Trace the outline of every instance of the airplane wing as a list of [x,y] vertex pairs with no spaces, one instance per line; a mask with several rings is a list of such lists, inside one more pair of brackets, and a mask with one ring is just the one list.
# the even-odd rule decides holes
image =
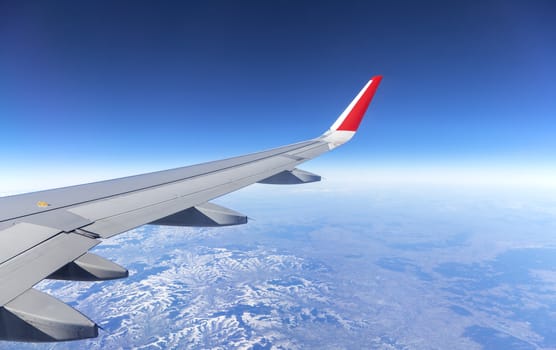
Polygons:
[[0,340],[38,342],[49,342],[90,338],[98,336],[98,326],[83,314],[62,302],[32,287],[43,279],[98,281],[127,277],[129,273],[126,269],[88,251],[105,239],[145,224],[181,226],[221,226],[247,223],[245,215],[209,202],[210,200],[254,183],[275,184],[298,184],[319,181],[320,176],[295,168],[300,164],[345,143],[353,137],[381,80],[381,76],[375,76],[368,82],[331,127],[319,137],[306,141],[247,155],[185,167],[93,183],[0,198]]

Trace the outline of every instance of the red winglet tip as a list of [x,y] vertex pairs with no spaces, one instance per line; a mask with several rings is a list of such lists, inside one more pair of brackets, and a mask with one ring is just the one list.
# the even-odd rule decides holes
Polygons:
[[335,130],[351,131],[355,132],[358,128],[371,101],[382,79],[382,75],[371,77],[371,82],[370,84],[353,107],[340,126]]
[[373,82],[373,84],[377,84],[378,85],[382,79],[383,77],[382,75],[378,75],[371,78],[371,79]]

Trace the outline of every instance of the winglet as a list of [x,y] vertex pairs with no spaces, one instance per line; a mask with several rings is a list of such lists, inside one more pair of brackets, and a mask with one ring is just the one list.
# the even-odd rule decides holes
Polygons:
[[331,143],[334,147],[349,141],[353,136],[357,130],[377,89],[382,79],[382,76],[375,76],[369,80],[369,81],[352,101],[326,133],[323,135],[323,139]]

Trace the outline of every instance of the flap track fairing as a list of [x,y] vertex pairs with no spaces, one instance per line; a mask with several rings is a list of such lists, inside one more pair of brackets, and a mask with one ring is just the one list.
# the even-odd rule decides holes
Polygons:
[[149,223],[153,225],[172,226],[210,227],[238,225],[241,224],[246,224],[248,220],[247,216],[227,208],[208,202],[176,213]]
[[290,171],[284,171],[262,180],[258,183],[267,184],[275,184],[282,185],[299,184],[317,182],[321,180],[321,176],[296,168]]
[[50,279],[80,281],[99,281],[125,278],[129,275],[128,270],[117,264],[99,256],[91,253],[87,253],[74,261],[67,264],[53,273],[48,278]]
[[30,289],[7,304],[0,308],[0,340],[32,342],[47,342],[66,341],[98,337],[98,326],[78,311],[54,297],[34,289]]

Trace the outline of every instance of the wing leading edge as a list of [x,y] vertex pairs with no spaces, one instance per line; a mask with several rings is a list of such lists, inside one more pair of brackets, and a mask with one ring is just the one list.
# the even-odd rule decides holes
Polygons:
[[0,198],[0,340],[42,342],[60,341],[89,338],[98,336],[98,326],[76,310],[57,300],[32,288],[37,283],[46,278],[55,279],[96,281],[127,277],[127,270],[87,251],[100,243],[102,238],[107,238],[145,224],[181,226],[219,226],[243,224],[248,221],[245,215],[208,202],[215,198],[255,183],[278,184],[297,184],[320,181],[320,176],[295,168],[300,164],[344,144],[354,136],[382,78],[377,76],[370,80],[327,131],[319,137],[306,141],[248,155],[163,171],[81,185]]

